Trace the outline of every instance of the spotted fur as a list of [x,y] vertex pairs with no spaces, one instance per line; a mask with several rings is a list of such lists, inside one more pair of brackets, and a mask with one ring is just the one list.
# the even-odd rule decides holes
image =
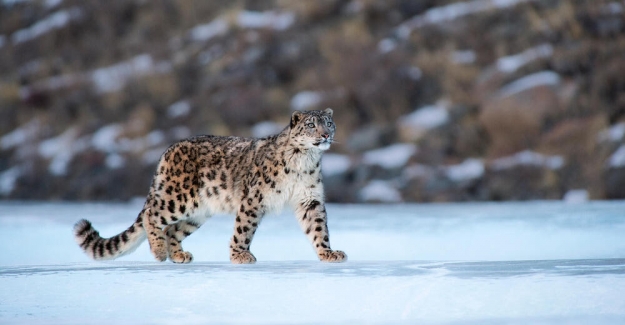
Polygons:
[[176,263],[187,263],[193,260],[192,254],[183,250],[181,242],[196,230],[212,215],[218,213],[235,214],[234,233],[230,241],[230,259],[232,263],[253,263],[257,260],[249,250],[254,234],[264,215],[287,206],[292,206],[301,227],[311,242],[319,259],[326,262],[341,262],[347,259],[345,252],[331,250],[328,231],[322,179],[320,168],[322,152],[328,149],[333,141],[335,130],[331,108],[323,111],[293,112],[289,126],[278,134],[262,139],[232,137],[200,136],[183,140],[169,147],[160,159],[144,206],[135,222],[125,231],[109,239],[102,238],[88,220],[81,220],[74,227],[76,241],[89,256],[96,260],[113,259],[131,252],[147,237],[152,252],[156,260],[164,262],[167,258]]

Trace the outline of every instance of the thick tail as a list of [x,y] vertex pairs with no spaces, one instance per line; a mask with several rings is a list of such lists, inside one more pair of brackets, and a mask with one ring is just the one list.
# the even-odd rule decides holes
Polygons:
[[76,223],[74,227],[74,231],[75,239],[79,246],[83,249],[86,254],[95,260],[108,260],[116,258],[132,252],[145,240],[146,235],[142,225],[141,213],[134,223],[129,228],[117,235],[110,238],[102,238],[89,221],[84,219]]

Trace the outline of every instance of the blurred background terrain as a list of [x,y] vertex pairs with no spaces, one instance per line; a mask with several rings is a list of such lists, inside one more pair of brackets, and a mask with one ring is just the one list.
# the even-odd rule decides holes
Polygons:
[[125,200],[146,195],[158,157],[172,142],[198,133],[263,137],[286,127],[292,110],[334,108],[338,143],[324,156],[323,166],[329,202],[417,202],[561,199],[572,201],[625,198],[625,1],[583,0],[328,0],[306,1],[264,0],[252,1],[157,0],[91,1],[66,0],[0,0],[0,199],[73,200]]

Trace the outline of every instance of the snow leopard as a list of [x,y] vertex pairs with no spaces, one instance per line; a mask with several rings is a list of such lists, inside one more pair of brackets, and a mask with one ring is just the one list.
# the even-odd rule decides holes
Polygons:
[[249,249],[256,230],[264,216],[288,206],[292,207],[301,228],[311,243],[320,261],[327,262],[342,262],[347,260],[347,255],[342,251],[330,249],[330,244],[323,185],[320,165],[323,152],[329,149],[334,140],[336,128],[333,118],[333,109],[315,111],[293,111],[289,125],[277,134],[263,138],[251,138],[205,135],[188,138],[171,145],[160,158],[143,208],[132,225],[124,231],[110,238],[102,238],[89,221],[84,219],[77,222],[74,227],[74,235],[78,244],[88,256],[96,260],[114,259],[132,252],[147,238],[151,252],[157,261],[170,260],[175,263],[190,263],[194,255],[182,249],[181,242],[199,228],[212,215],[222,213],[235,215],[233,235],[230,240],[230,262],[236,264],[250,264],[257,261]]

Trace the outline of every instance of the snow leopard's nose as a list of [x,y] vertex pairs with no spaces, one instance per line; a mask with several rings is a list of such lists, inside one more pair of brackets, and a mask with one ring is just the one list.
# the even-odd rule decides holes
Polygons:
[[324,133],[320,136],[322,136],[322,138],[327,139],[329,138],[329,133]]

